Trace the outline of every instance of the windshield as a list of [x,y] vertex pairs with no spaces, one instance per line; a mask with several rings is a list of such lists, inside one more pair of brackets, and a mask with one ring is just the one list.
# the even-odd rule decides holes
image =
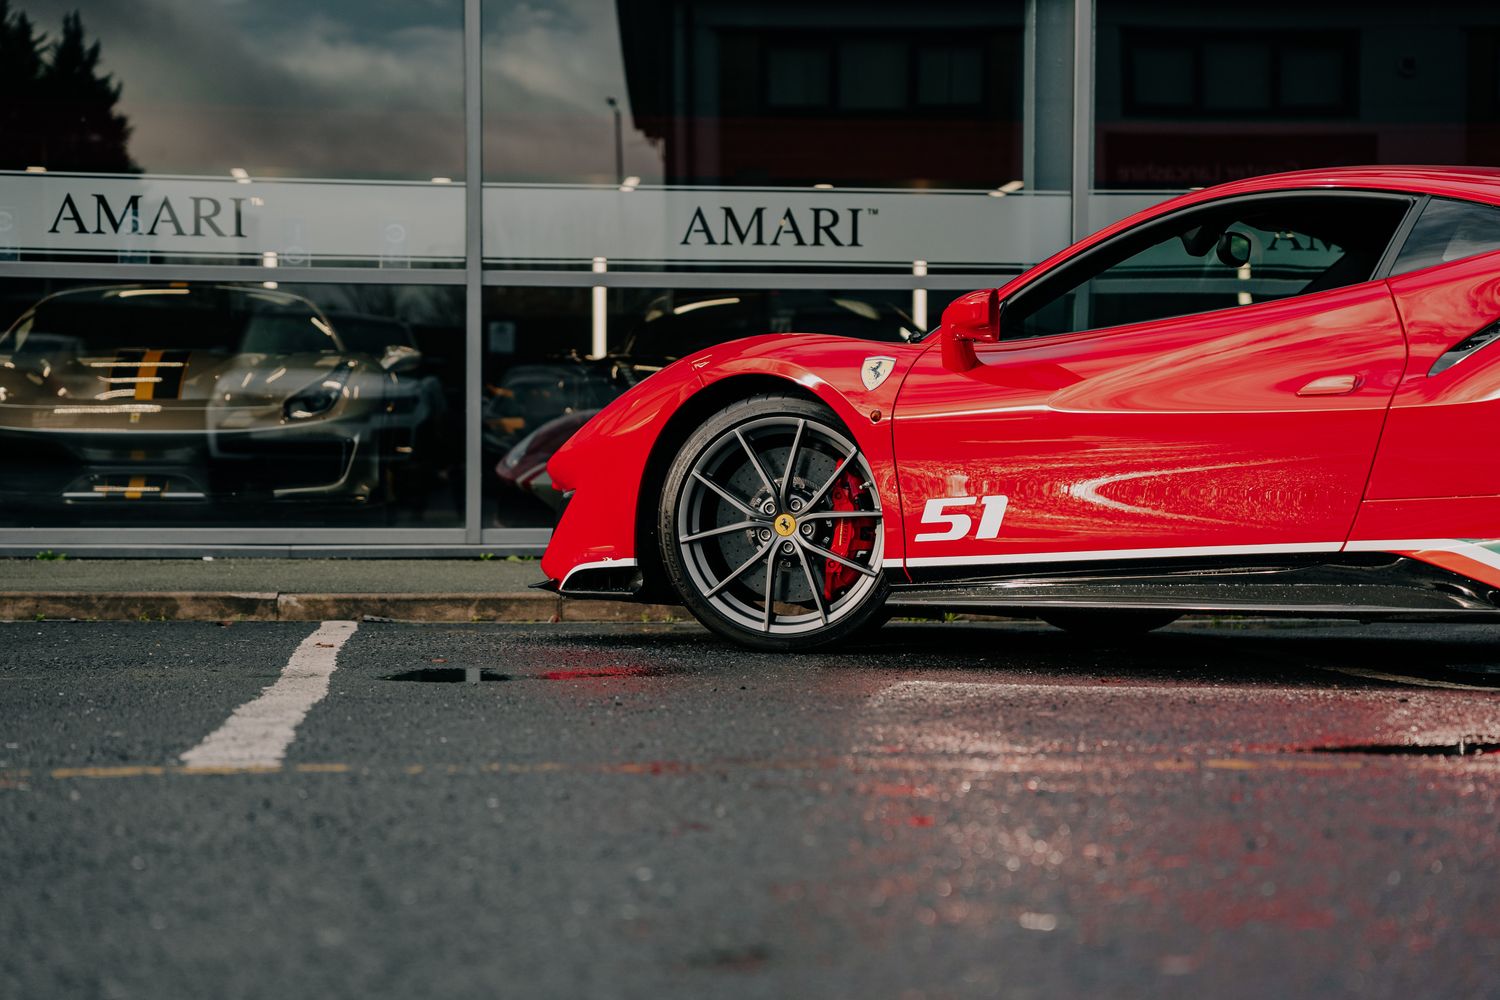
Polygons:
[[37,304],[0,338],[0,351],[16,355],[71,353],[109,353],[131,349],[182,350],[226,354],[228,345],[237,345],[237,353],[285,354],[336,351],[340,348],[327,323],[308,301],[286,294],[219,286],[151,287],[124,286],[81,290],[53,296]]
[[905,342],[915,337],[916,325],[901,310],[888,303],[854,296],[816,292],[741,292],[733,293],[701,293],[688,300],[664,298],[653,303],[628,342],[625,353],[633,358],[673,360],[730,340],[767,333],[816,333],[886,342]]
[[413,347],[413,339],[409,330],[404,324],[375,317],[335,315],[333,319],[337,334],[348,350],[369,355],[376,358],[383,357],[391,346]]

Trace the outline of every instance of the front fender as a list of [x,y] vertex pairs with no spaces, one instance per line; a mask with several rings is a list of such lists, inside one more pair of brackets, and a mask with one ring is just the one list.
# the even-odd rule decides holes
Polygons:
[[[616,563],[630,566],[637,557],[636,516],[641,504],[660,504],[661,497],[640,495],[652,452],[673,416],[700,393],[712,391],[719,406],[734,398],[733,383],[744,380],[746,395],[768,391],[768,378],[786,382],[788,389],[815,396],[838,415],[870,463],[883,504],[892,512],[885,520],[885,552],[889,560],[905,559],[890,417],[899,386],[915,360],[929,345],[888,344],[821,335],[769,335],[718,345],[669,366],[611,403],[554,455],[547,467],[557,488],[573,493],[544,556],[541,568],[550,579],[562,581],[575,569]],[[892,363],[879,384],[867,389],[861,376],[866,362],[888,357]]]

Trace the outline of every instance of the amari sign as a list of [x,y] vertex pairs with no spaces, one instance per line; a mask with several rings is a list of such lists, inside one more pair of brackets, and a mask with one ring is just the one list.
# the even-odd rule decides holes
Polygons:
[[766,207],[757,205],[742,222],[731,205],[717,206],[721,224],[717,230],[710,221],[710,212],[700,205],[696,207],[679,246],[781,246],[784,240],[788,249],[796,247],[860,247],[860,216],[866,209],[852,207],[847,210],[847,225],[843,224],[846,211],[836,208],[813,206],[799,223],[799,213],[790,206],[773,215],[773,223],[767,240]]
[[[578,268],[596,260],[645,266],[687,263],[739,267],[764,265],[909,266],[915,261],[976,270],[1019,267],[1040,260],[1067,243],[1069,215],[1066,195],[855,189],[485,185],[482,240],[486,264]],[[389,266],[451,265],[464,259],[464,191],[461,184],[286,180],[0,172],[0,255],[64,255],[135,261],[157,255],[301,265],[312,263],[366,262]]]
[[[247,238],[244,228],[244,207],[249,197],[230,197],[226,199],[232,207],[229,219],[223,219],[225,204],[219,197],[205,195],[186,196],[191,208],[189,228],[184,229],[182,209],[174,204],[169,194],[164,194],[154,205],[147,203],[148,224],[142,225],[142,195],[133,193],[117,205],[112,205],[104,192],[89,192],[83,196],[92,199],[92,229],[87,221],[86,209],[81,209],[73,191],[65,190],[51,225],[47,229],[48,235],[62,235],[69,232],[78,236],[126,235],[152,237],[172,235],[199,238],[206,236],[231,237],[240,241]],[[224,230],[225,223],[230,226],[230,233]]]
[[1066,194],[1015,194],[999,197],[982,191],[834,190],[799,188],[704,188],[486,185],[484,208],[484,252],[487,263],[571,263],[592,258],[635,264],[711,263],[723,265],[810,264],[830,266],[910,266],[913,261],[980,269],[1023,266],[1037,261],[1067,245],[1070,219]]
[[460,263],[463,258],[463,190],[456,185],[280,180],[272,181],[211,178],[0,172],[0,253],[59,254],[129,260],[152,254],[241,261],[251,259],[293,266],[320,261],[376,262],[404,266]]

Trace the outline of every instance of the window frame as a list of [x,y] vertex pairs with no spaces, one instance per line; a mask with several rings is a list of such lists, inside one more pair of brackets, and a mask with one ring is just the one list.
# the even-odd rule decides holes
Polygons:
[[[1017,90],[996,95],[994,86],[1007,75],[989,50],[999,38],[1023,51],[1024,29],[998,26],[978,37],[949,29],[926,30],[914,33],[867,29],[831,36],[784,29],[756,30],[732,29],[734,34],[754,39],[758,79],[753,90],[755,107],[739,109],[734,113],[790,119],[835,117],[852,120],[873,121],[919,117],[962,120],[976,118],[990,122],[998,112],[1009,113],[1011,101],[1023,106],[1024,76],[1016,78]],[[895,42],[903,46],[902,91],[904,103],[899,107],[867,108],[843,106],[841,99],[841,46],[848,42]],[[979,100],[975,103],[920,103],[919,99],[919,57],[926,48],[973,48],[980,56]],[[821,51],[827,60],[828,100],[823,104],[779,105],[770,100],[772,49]]]
[[[1323,30],[1289,38],[1277,32],[1148,28],[1128,25],[1120,30],[1121,109],[1126,120],[1266,121],[1356,118],[1360,112],[1360,52],[1358,32],[1347,30]],[[1237,43],[1252,42],[1266,45],[1269,53],[1269,106],[1264,109],[1216,109],[1205,106],[1205,48],[1214,43]],[[1288,105],[1282,95],[1282,63],[1286,51],[1325,48],[1339,50],[1343,58],[1341,100],[1322,105]],[[1185,105],[1179,106],[1145,103],[1137,97],[1135,84],[1139,50],[1154,47],[1181,47],[1190,53],[1192,64],[1192,88]]]
[[1424,196],[1418,209],[1400,235],[1402,240],[1389,254],[1389,265],[1386,270],[1387,277],[1396,277],[1457,263],[1500,251],[1500,242],[1493,247],[1450,260],[1444,260],[1396,271],[1410,238],[1421,221],[1422,215],[1436,202],[1445,202],[1460,206],[1467,206],[1500,213],[1500,204],[1482,201],[1450,194],[1429,194]]
[[[1052,341],[1062,337],[1089,335],[1136,326],[1253,308],[1306,297],[1302,294],[1243,306],[1234,306],[1128,323],[1019,337],[1006,337],[1006,313],[1012,310],[1016,302],[1036,293],[1048,283],[1084,269],[1086,262],[1139,237],[1144,231],[1169,229],[1190,213],[1208,212],[1232,206],[1284,200],[1372,199],[1407,203],[1406,211],[1392,233],[1370,276],[1362,281],[1325,291],[1335,291],[1386,278],[1394,261],[1422,209],[1431,199],[1431,195],[1376,189],[1344,188],[1311,190],[1303,189],[1253,193],[1206,200],[1161,215],[1126,229],[1072,256],[1037,276],[1000,301],[1000,344]],[[1061,294],[1066,294],[1110,268],[1106,268],[1080,281],[1067,284]],[[1109,267],[1129,259],[1128,255]]]

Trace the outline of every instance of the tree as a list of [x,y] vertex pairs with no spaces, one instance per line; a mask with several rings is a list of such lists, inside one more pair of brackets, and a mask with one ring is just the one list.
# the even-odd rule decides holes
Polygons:
[[139,169],[126,151],[131,128],[126,117],[116,110],[123,86],[99,71],[101,47],[97,40],[88,45],[79,13],[64,15],[61,38],[50,45],[23,12],[11,10],[10,0],[0,0],[0,169],[18,169],[34,166],[66,171],[133,172]]
[[37,34],[32,23],[23,12],[11,13],[9,0],[0,0],[0,167],[14,170],[41,163],[41,126],[39,84],[43,66],[44,37]]

